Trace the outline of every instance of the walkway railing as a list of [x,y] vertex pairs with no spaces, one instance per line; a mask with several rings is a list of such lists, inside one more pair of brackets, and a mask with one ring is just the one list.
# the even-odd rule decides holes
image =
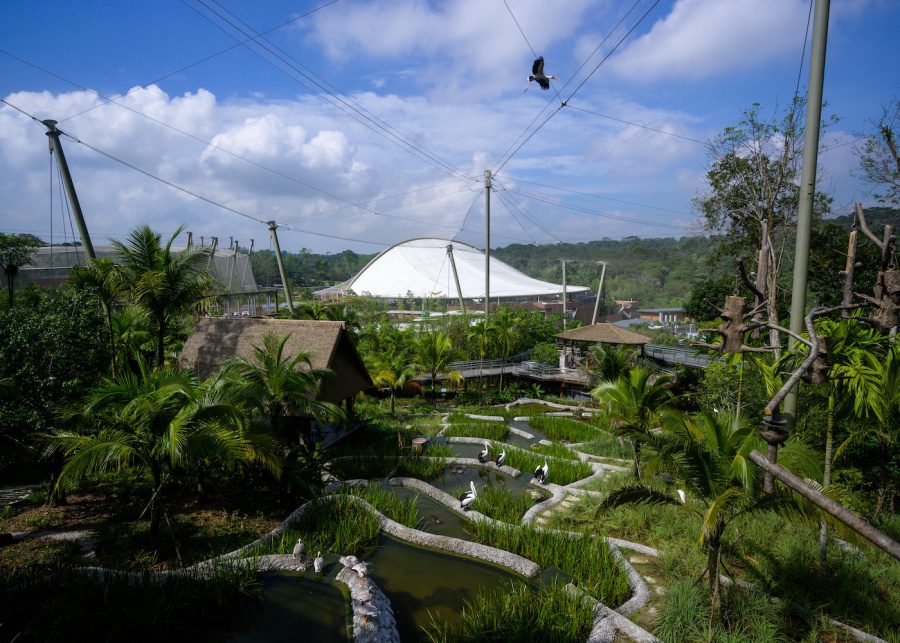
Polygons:
[[689,347],[648,344],[644,346],[644,354],[649,357],[668,363],[704,368],[721,359],[721,357],[713,356]]
[[453,362],[448,365],[448,370],[453,370],[461,372],[477,370],[484,370],[501,368],[518,364],[528,359],[532,353],[530,349],[504,359],[503,358],[479,360],[473,360]]

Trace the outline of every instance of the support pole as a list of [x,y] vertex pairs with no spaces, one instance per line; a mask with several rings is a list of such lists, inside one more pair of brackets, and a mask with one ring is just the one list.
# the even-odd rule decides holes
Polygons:
[[191,231],[187,231],[187,249],[191,249],[193,244],[193,238],[192,233]]
[[235,240],[232,240],[232,257],[230,263],[231,264],[229,272],[228,291],[230,293],[233,287],[233,277],[236,266],[236,260],[238,252],[239,242]]
[[209,257],[208,262],[207,271],[211,271],[213,264],[216,250],[217,250],[218,241],[218,237],[211,237],[211,248]]
[[485,203],[485,212],[486,216],[485,227],[485,298],[484,302],[485,322],[487,325],[489,319],[490,299],[490,206],[491,182],[491,170],[484,170]]
[[251,239],[247,255],[247,261],[243,268],[241,278],[240,287],[243,289],[247,270],[250,264],[250,257],[251,257],[254,245],[254,241],[255,240]]
[[601,262],[599,262],[602,266],[601,276],[596,299],[591,323],[592,325],[597,323],[597,320],[601,295],[603,288],[604,281],[606,269],[608,264],[605,260]]
[[[798,210],[797,232],[795,249],[790,324],[790,330],[798,336],[804,329],[805,305],[806,301],[810,230],[815,191],[826,51],[830,4],[830,0],[815,0],[815,12],[810,60],[809,78],[806,105],[806,118],[804,134],[804,144]],[[797,391],[796,386],[789,394],[784,403],[784,414],[789,423],[788,430],[796,423]],[[773,465],[777,458],[777,446],[770,443],[768,451],[769,460]],[[771,472],[766,472],[765,489],[769,491],[774,490],[774,480]],[[789,336],[789,349],[793,347],[795,340]]]
[[56,128],[57,120],[45,120],[41,122],[48,128],[47,134],[51,150],[56,156],[69,202],[77,224],[82,245],[90,260],[95,260],[96,256],[77,195],[60,140],[60,131]]
[[566,265],[566,260],[562,259],[562,302],[563,324],[564,331],[567,327],[567,300]]
[[287,303],[288,309],[293,316],[294,308],[283,262],[279,241],[277,235],[277,225],[275,221],[269,221],[268,223],[275,252],[276,259]]
[[454,257],[452,244],[448,244],[446,248],[457,291],[459,303],[463,314],[466,312],[464,300],[461,289]]

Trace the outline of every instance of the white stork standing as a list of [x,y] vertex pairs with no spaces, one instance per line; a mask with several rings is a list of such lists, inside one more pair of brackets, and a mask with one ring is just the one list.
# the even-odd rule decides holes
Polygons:
[[477,494],[474,482],[470,480],[470,486],[471,490],[466,492],[460,496],[461,509],[467,510],[472,503],[476,500]]
[[323,569],[324,564],[324,560],[322,556],[320,550],[313,562],[314,571],[317,573],[321,573]]
[[677,493],[682,504],[686,504],[686,495],[684,491],[680,489],[677,489]]
[[496,463],[498,467],[502,467],[504,465],[506,458],[506,453],[505,448],[504,446],[501,452],[497,457],[496,459]]
[[548,464],[545,458],[543,466],[537,466],[534,473],[534,477],[538,479],[541,483],[545,483],[548,475]]
[[303,543],[302,538],[298,538],[297,544],[294,545],[292,553],[294,559],[299,559],[302,555],[305,548],[305,544]]
[[559,78],[554,75],[547,76],[544,71],[544,57],[540,57],[533,61],[532,74],[528,78],[528,84],[526,87],[525,92],[529,88],[532,81],[536,81],[543,90],[549,90],[551,86],[550,84],[550,80],[559,80]]
[[484,448],[478,455],[478,459],[480,463],[486,462],[489,457],[489,444],[486,440],[484,443]]

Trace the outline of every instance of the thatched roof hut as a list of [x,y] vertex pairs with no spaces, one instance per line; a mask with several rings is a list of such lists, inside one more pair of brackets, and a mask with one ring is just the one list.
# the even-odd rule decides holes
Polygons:
[[201,318],[179,354],[179,366],[191,368],[202,378],[208,377],[226,360],[233,357],[253,358],[253,346],[262,347],[264,337],[270,333],[289,337],[285,346],[285,356],[292,357],[301,351],[309,354],[313,368],[328,368],[335,374],[323,383],[319,399],[336,403],[353,398],[358,392],[372,386],[371,378],[347,332],[343,321],[291,320],[260,318]]
[[627,329],[618,327],[608,323],[598,323],[592,325],[580,327],[555,334],[555,338],[571,342],[579,342],[636,345],[643,345],[650,342],[650,338]]

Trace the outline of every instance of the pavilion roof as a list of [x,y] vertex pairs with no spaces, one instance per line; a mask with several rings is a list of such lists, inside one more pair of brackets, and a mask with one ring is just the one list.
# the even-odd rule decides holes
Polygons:
[[650,338],[627,329],[615,326],[609,323],[598,323],[565,331],[554,335],[556,338],[564,340],[597,343],[634,345],[642,345],[650,342]]

